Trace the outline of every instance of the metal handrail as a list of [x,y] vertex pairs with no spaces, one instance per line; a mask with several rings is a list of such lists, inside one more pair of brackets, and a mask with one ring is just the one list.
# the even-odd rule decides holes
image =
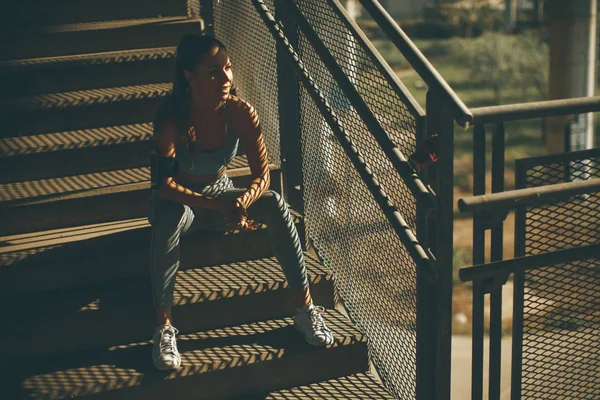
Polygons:
[[336,137],[358,173],[389,222],[398,237],[404,245],[416,264],[425,274],[428,281],[435,282],[439,278],[439,274],[427,252],[421,245],[415,235],[402,216],[398,209],[388,197],[349,135],[342,126],[333,109],[316,84],[314,80],[306,70],[300,58],[284,33],[281,27],[262,0],[251,0],[255,8],[288,61],[292,64],[298,77],[315,103],[318,109]]
[[594,244],[592,245],[582,246],[569,249],[522,257],[513,258],[509,260],[493,262],[486,264],[482,264],[464,268],[459,271],[459,277],[464,282],[475,281],[479,281],[497,276],[502,274],[519,272],[536,269],[553,265],[563,264],[575,261],[584,260],[590,258],[596,258],[600,257],[600,244]]
[[471,112],[449,85],[406,34],[402,30],[394,20],[377,0],[358,0],[411,65],[424,82],[433,90],[440,93],[445,104],[451,112],[454,118],[458,124],[464,127],[468,127],[473,120],[473,116]]
[[362,97],[338,63],[327,47],[321,40],[302,12],[294,2],[283,2],[284,6],[290,11],[298,26],[317,53],[331,75],[339,86],[361,118],[381,148],[413,195],[428,209],[434,207],[435,201],[433,196],[410,165],[406,157],[391,139]]
[[520,120],[547,117],[574,114],[600,111],[600,96],[584,97],[565,99],[543,101],[528,103],[519,103],[506,105],[472,108],[473,124],[481,124],[495,122],[501,122],[513,120]]
[[526,205],[538,205],[544,203],[554,202],[566,197],[571,196],[589,193],[600,192],[600,178],[582,180],[530,188],[513,190],[509,191],[458,199],[458,207],[461,212],[470,212],[495,211],[508,209]]

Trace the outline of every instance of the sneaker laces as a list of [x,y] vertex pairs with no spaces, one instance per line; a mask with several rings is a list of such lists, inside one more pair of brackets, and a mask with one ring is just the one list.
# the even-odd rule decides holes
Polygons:
[[315,330],[323,331],[327,329],[326,328],[324,320],[321,314],[325,311],[325,308],[321,306],[314,306],[308,310],[311,320],[312,325]]
[[174,336],[180,332],[174,327],[167,327],[162,329],[160,333],[159,344],[160,352],[161,354],[166,353],[177,354],[176,347],[176,336]]

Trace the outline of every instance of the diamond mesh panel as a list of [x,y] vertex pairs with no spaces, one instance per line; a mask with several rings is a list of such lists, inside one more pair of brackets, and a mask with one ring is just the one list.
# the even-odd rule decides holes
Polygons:
[[[231,59],[234,79],[234,84],[238,90],[238,95],[256,108],[261,122],[270,162],[280,168],[280,149],[276,51],[275,41],[263,23],[253,6],[250,0],[213,0],[215,36],[227,46],[228,54]],[[274,0],[266,0],[267,6],[273,8]]]
[[[416,143],[416,120],[370,59],[367,52],[352,35],[327,1],[309,0],[301,0],[298,5],[319,36],[340,65],[393,141],[406,157],[414,152]],[[400,210],[409,226],[415,231],[416,225],[416,204],[414,198],[361,119],[303,35],[299,34],[298,52],[305,65],[333,107],[345,128],[368,161],[389,197]],[[324,158],[328,157],[327,152],[320,151]]]
[[[522,360],[522,398],[551,398],[600,399],[600,257],[560,265],[556,265],[526,272],[524,276],[524,290]],[[570,197],[559,203],[528,208],[525,215],[525,242],[523,248],[526,256],[592,244],[600,243],[600,192]],[[541,158],[525,165],[523,181],[525,187],[533,187],[579,179],[600,177],[600,149],[594,153],[586,152],[585,159],[573,152],[564,156],[569,160],[557,161],[555,157],[548,163]]]
[[[359,328],[369,338],[370,356],[387,387],[397,398],[416,398],[416,266],[334,136],[306,91],[301,87],[301,119],[305,210],[307,230],[322,259],[334,271],[337,288],[351,317]],[[416,137],[416,121],[376,68],[365,51],[347,29],[328,1],[319,0],[303,0],[297,2],[306,17],[393,140],[406,155],[414,152]],[[305,66],[327,98],[344,127],[394,203],[398,208],[411,228],[416,227],[416,205],[415,200],[365,125],[304,36],[298,33],[298,52]]]

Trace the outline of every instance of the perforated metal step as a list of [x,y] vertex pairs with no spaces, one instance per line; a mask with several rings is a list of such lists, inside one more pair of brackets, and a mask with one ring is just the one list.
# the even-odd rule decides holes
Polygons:
[[42,93],[65,92],[102,88],[171,82],[174,65],[175,47],[163,47],[149,49],[139,49],[58,57],[51,57],[4,61],[0,63],[0,83],[5,89],[0,94],[0,98],[17,97]]
[[[153,319],[153,303],[149,279],[145,276],[140,278],[112,281],[106,284],[86,285],[71,288],[68,292],[61,290],[30,294],[13,300],[9,318],[16,329],[0,332],[0,340],[10,341],[15,345],[0,349],[0,360],[25,358],[65,352],[78,351],[100,345],[109,346],[145,339]],[[173,314],[180,332],[189,332],[291,315],[293,307],[287,281],[277,260],[271,257],[183,270],[178,272],[174,291]],[[333,283],[331,273],[308,254],[305,256],[312,297],[315,302],[329,308],[333,307]],[[39,336],[35,326],[46,326],[44,336]],[[111,329],[116,322],[123,326],[117,333]],[[62,326],[70,326],[66,332]]]
[[86,352],[80,352],[72,356],[63,355],[20,364],[13,363],[4,382],[12,384],[1,391],[11,398],[24,397],[30,395],[51,399],[103,393],[99,398],[122,399],[139,399],[168,393],[170,398],[187,398],[214,399],[245,395],[326,380],[331,378],[364,371],[368,368],[366,340],[340,313],[332,310],[325,314],[326,322],[334,333],[336,343],[329,348],[315,348],[308,345],[293,327],[291,318],[277,319],[226,328],[179,335],[179,348],[182,358],[182,369],[168,373],[159,373],[154,370],[151,361],[151,343],[140,342]]
[[202,20],[195,17],[180,16],[182,17],[164,17],[94,22],[54,25],[40,25],[17,31],[8,32],[4,35],[11,38],[0,43],[0,60],[11,60],[69,55],[172,46],[176,46],[181,37],[188,33],[199,33],[203,30]]

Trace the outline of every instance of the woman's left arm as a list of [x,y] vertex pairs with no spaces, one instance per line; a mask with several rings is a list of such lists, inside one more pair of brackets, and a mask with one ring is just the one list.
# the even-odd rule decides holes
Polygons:
[[268,163],[268,156],[262,133],[261,126],[257,113],[254,107],[245,102],[240,100],[236,107],[239,118],[239,125],[238,134],[246,146],[247,157],[253,179],[246,191],[237,199],[241,206],[246,209],[261,197],[262,194],[269,188],[270,182],[270,173]]

